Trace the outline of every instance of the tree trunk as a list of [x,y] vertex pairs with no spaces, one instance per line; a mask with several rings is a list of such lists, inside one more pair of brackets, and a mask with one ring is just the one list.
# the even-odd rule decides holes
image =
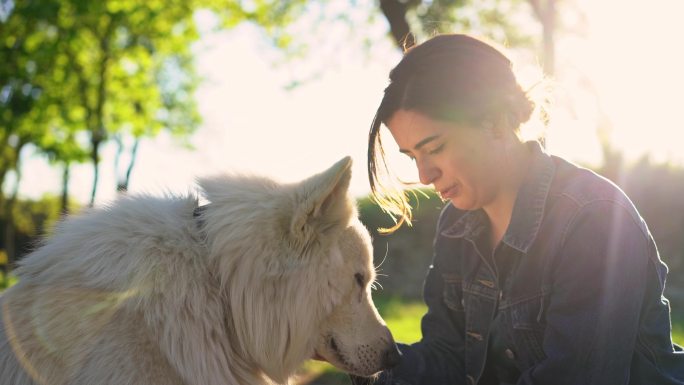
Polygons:
[[130,180],[131,175],[134,167],[137,156],[140,139],[136,138],[133,146],[131,150],[131,157],[127,169],[126,173],[124,178],[119,181],[117,188],[118,191],[124,192],[128,191]]
[[91,139],[92,149],[91,158],[93,162],[94,172],[93,186],[91,194],[90,207],[94,205],[95,196],[99,179],[99,152],[100,146],[106,139],[107,133],[104,124],[104,107],[106,100],[107,80],[109,62],[111,57],[110,46],[110,41],[116,24],[114,19],[114,15],[110,15],[109,21],[100,41],[101,58],[99,72],[99,82],[97,92],[97,99],[95,109],[94,123],[91,127]]
[[406,16],[408,5],[408,1],[396,0],[380,0],[380,8],[389,23],[391,33],[398,47],[403,50],[412,46],[415,44],[415,38],[411,32]]
[[4,190],[3,186],[4,186],[5,177],[8,171],[8,167],[0,167],[0,207],[3,207],[5,200]]
[[[6,198],[4,194],[4,185],[5,179],[9,171],[11,171],[16,165],[18,159],[18,151],[22,151],[23,143],[19,142],[17,148],[13,154],[12,150],[7,151],[3,151],[2,158],[0,161],[0,207],[4,207],[4,203]],[[14,128],[10,126],[3,127],[5,131],[0,136],[2,139],[0,142],[0,149],[3,149],[11,147],[10,138],[13,134]],[[16,159],[12,158],[16,155]]]
[[21,139],[20,140],[16,147],[14,163],[14,169],[16,176],[16,182],[12,194],[4,203],[5,218],[6,224],[4,231],[5,249],[7,256],[7,261],[6,274],[9,274],[16,258],[16,243],[14,218],[13,214],[14,206],[18,196],[19,187],[21,179],[21,164],[20,166],[21,152],[27,142]]
[[[556,13],[556,0],[528,0],[536,17],[542,25],[542,68],[545,75],[551,78],[555,73],[555,45]],[[544,136],[538,139],[542,147],[546,147],[546,141]]]
[[70,178],[70,163],[65,161],[62,177],[62,184],[61,205],[61,209],[60,211],[62,216],[68,215],[69,211],[68,200],[69,202],[69,193],[68,186]]
[[11,197],[7,200],[5,208],[6,208],[6,214],[5,243],[5,249],[7,256],[7,262],[6,273],[8,275],[17,259],[16,242],[16,232],[13,213],[14,208],[18,195],[19,187],[21,176],[18,160],[17,162],[16,175],[16,182]]
[[101,141],[94,137],[91,141],[92,145],[91,158],[92,163],[93,161],[93,168],[94,174],[90,200],[89,207],[93,207],[97,190],[99,179],[99,149]]
[[94,174],[90,200],[89,205],[91,208],[94,204],[99,180],[99,157],[100,145],[106,142],[107,138],[107,133],[104,123],[104,109],[106,102],[107,81],[108,69],[112,54],[110,50],[110,41],[117,25],[117,21],[120,15],[114,14],[108,14],[109,18],[106,27],[101,28],[99,24],[91,29],[92,34],[99,37],[100,58],[98,75],[99,79],[94,107],[91,105],[88,91],[92,79],[95,75],[88,76],[77,59],[77,53],[67,47],[66,52],[67,56],[75,66],[78,79],[81,100],[86,116],[86,129],[90,132],[91,150],[91,159],[93,163]]
[[556,26],[556,0],[548,0],[544,1],[538,0],[528,0],[533,10],[535,15],[542,25],[543,33],[543,51],[542,56],[543,68],[545,75],[552,76],[555,72],[555,38],[554,38]]
[[542,22],[543,27],[544,63],[543,68],[545,73],[550,76],[555,75],[555,37],[556,19],[555,0],[547,0],[547,5]]

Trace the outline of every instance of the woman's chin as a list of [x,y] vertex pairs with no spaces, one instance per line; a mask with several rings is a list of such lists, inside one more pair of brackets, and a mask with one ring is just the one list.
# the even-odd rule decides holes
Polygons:
[[450,203],[455,207],[460,210],[468,211],[475,210],[479,208],[473,201],[469,200],[463,199],[463,197],[457,196],[449,199]]

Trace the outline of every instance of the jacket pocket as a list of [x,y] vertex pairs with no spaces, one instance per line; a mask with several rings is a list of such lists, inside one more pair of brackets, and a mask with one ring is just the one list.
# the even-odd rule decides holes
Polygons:
[[514,340],[519,351],[527,351],[532,362],[538,362],[542,360],[546,357],[543,347],[543,342],[546,325],[544,318],[544,295],[539,295],[510,305],[510,314]]
[[443,274],[442,276],[444,284],[442,294],[445,305],[451,310],[459,312],[465,312],[464,306],[462,288],[462,281],[459,276],[452,274]]

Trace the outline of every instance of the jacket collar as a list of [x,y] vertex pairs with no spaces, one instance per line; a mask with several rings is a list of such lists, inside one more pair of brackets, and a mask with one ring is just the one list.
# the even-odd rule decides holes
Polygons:
[[[521,252],[526,253],[536,238],[541,224],[548,195],[555,172],[555,165],[550,155],[546,153],[537,141],[531,141],[526,143],[532,153],[532,158],[529,172],[521,184],[513,209],[510,223],[503,237],[502,242]],[[457,238],[476,239],[487,227],[487,217],[483,209],[479,209],[466,212],[444,230],[441,234],[448,237]]]

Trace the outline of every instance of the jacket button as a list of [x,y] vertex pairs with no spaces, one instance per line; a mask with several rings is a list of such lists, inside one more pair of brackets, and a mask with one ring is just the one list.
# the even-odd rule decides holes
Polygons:
[[512,360],[516,357],[515,356],[514,352],[510,349],[506,349],[505,352],[504,352],[507,358]]
[[483,341],[483,336],[481,334],[473,332],[466,332],[467,335],[477,340],[478,341]]

